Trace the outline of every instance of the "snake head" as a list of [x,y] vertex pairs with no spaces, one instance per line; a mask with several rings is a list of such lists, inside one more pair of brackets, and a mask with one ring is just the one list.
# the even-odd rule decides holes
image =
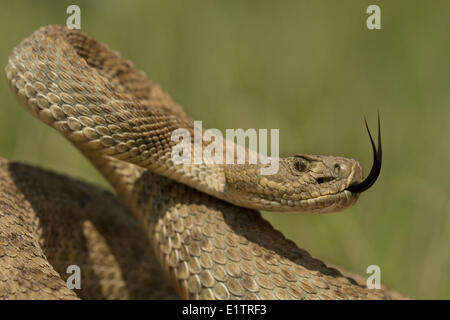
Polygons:
[[362,168],[358,161],[341,157],[300,154],[295,156],[279,159],[278,170],[274,175],[262,175],[258,174],[260,166],[256,165],[231,165],[226,169],[227,185],[227,191],[234,200],[239,199],[239,205],[257,207],[261,210],[289,212],[332,212],[341,211],[355,203],[360,193],[352,193],[346,189],[352,185],[360,184],[362,180]]
[[363,171],[359,162],[353,159],[334,156],[299,154],[287,158],[279,159],[278,171],[271,175],[259,175],[260,165],[230,165],[225,168],[227,184],[227,191],[238,205],[271,211],[298,212],[314,212],[321,213],[342,211],[351,206],[357,201],[360,193],[370,188],[378,178],[381,168],[381,157],[382,153],[381,146],[380,121],[378,116],[378,151],[375,146],[366,121],[366,126],[372,146],[374,163],[368,177],[363,180]]

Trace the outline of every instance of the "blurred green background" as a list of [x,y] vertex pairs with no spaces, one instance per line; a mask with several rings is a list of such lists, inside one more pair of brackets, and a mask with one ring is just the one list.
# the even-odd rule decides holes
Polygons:
[[[363,115],[367,116],[371,127],[375,132],[377,110],[381,112],[384,156],[381,177],[371,190],[362,195],[355,206],[343,213],[324,215],[264,213],[274,226],[314,256],[364,275],[368,265],[376,264],[381,267],[382,283],[414,298],[450,298],[450,89],[450,1],[376,1],[346,0],[282,1],[72,1],[2,1],[0,5],[0,62],[5,65],[13,47],[39,27],[48,24],[65,24],[67,5],[78,4],[81,8],[82,30],[120,52],[142,69],[180,104],[194,119],[203,120],[204,127],[227,128],[280,128],[280,154],[284,156],[300,153],[340,155],[359,159],[368,172],[372,158],[369,142],[363,124]],[[77,150],[56,132],[30,116],[21,108],[4,80],[0,85],[0,156],[35,164],[106,186],[106,182]],[[371,31],[366,28],[366,9],[371,3],[381,6],[382,30]]]

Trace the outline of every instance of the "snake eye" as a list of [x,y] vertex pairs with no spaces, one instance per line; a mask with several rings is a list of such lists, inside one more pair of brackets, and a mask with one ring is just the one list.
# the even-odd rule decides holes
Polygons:
[[309,162],[305,159],[303,158],[299,158],[295,160],[294,165],[295,169],[300,172],[304,172],[308,167]]

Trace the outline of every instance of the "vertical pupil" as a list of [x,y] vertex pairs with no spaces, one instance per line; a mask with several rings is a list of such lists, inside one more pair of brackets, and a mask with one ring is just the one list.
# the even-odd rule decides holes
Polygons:
[[305,169],[307,165],[306,161],[303,159],[301,159],[296,162],[296,164],[297,170],[301,171],[305,170]]

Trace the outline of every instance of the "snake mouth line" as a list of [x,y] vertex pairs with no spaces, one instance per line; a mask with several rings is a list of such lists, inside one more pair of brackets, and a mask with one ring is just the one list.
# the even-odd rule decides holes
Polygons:
[[[352,193],[347,190],[344,190],[339,192],[322,195],[312,198],[296,200],[287,200],[283,199],[279,200],[271,199],[272,200],[257,198],[253,199],[253,201],[257,201],[264,207],[272,209],[276,209],[280,211],[287,211],[298,212],[303,211],[301,208],[304,208],[304,211],[317,211],[326,212],[326,209],[330,208],[334,208],[338,204],[344,204],[341,202],[348,202],[350,206],[350,204],[357,199],[358,195]],[[343,205],[342,210],[348,207]]]
[[371,142],[373,154],[373,164],[369,174],[363,182],[355,184],[349,186],[346,190],[352,193],[360,193],[365,191],[369,189],[376,181],[379,176],[381,170],[382,160],[382,150],[381,137],[380,120],[380,116],[378,112],[378,149],[376,148],[366,120],[366,118],[364,118],[366,128]]

